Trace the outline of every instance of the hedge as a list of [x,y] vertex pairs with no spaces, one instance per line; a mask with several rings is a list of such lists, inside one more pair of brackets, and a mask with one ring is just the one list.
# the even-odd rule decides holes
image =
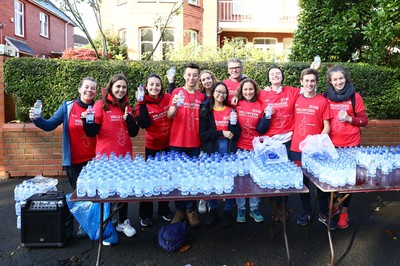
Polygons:
[[[184,83],[183,73],[185,62],[147,61],[88,61],[66,60],[48,60],[32,58],[13,58],[5,61],[4,68],[5,89],[6,93],[13,96],[16,102],[16,109],[17,119],[25,122],[29,121],[28,111],[37,99],[42,99],[43,105],[43,117],[49,117],[53,114],[64,99],[70,100],[78,97],[77,88],[81,79],[87,76],[94,77],[98,82],[100,88],[104,87],[113,74],[122,73],[129,79],[130,96],[131,104],[135,101],[133,92],[140,83],[144,83],[147,75],[151,73],[157,73],[163,78],[164,88],[167,89],[167,80],[165,76],[166,71],[173,65],[177,68],[176,84],[181,87]],[[363,97],[370,118],[379,119],[400,119],[400,70],[361,64],[341,63],[349,71],[356,89]],[[255,80],[262,88],[268,84],[267,70],[274,64],[264,62],[254,63],[246,62],[244,66],[244,73]],[[299,78],[301,70],[308,67],[309,63],[292,62],[277,64],[283,69],[285,76],[284,83],[296,87],[300,86]],[[208,69],[215,73],[219,80],[227,79],[227,62],[204,63],[199,61],[200,69]],[[334,64],[321,64],[320,75],[318,87],[320,91],[324,91],[327,84],[325,75],[327,68]],[[100,92],[97,97],[100,98]]]

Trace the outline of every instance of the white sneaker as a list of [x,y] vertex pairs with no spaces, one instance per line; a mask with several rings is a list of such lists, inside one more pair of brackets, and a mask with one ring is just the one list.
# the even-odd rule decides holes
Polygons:
[[116,227],[116,230],[119,232],[123,232],[127,237],[131,237],[136,234],[136,230],[130,225],[130,223],[129,219],[126,219],[123,224],[119,223],[118,224]]
[[199,213],[201,214],[205,214],[207,211],[207,204],[205,200],[199,200],[198,209]]

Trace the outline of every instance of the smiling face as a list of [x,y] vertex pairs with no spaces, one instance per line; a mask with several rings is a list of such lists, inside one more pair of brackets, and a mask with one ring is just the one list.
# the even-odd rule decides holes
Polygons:
[[225,85],[219,84],[215,89],[213,95],[215,102],[217,102],[223,104],[224,101],[227,97],[228,91]]
[[228,72],[231,78],[237,80],[239,80],[241,76],[242,72],[242,67],[241,63],[237,62],[229,62],[228,65]]
[[155,77],[152,77],[148,79],[147,83],[146,88],[148,92],[149,96],[156,99],[160,93],[162,89],[161,81],[159,78]]
[[242,93],[243,97],[248,101],[252,101],[255,96],[255,89],[254,85],[250,82],[245,82],[244,84],[243,82]]
[[88,104],[92,102],[96,95],[97,91],[97,83],[93,81],[89,80],[85,80],[81,83],[83,84],[78,88],[78,91],[80,95],[80,100],[86,104]]
[[315,89],[317,85],[317,80],[315,75],[313,74],[307,74],[303,76],[303,77],[300,81],[304,89],[304,95],[307,96],[314,96],[316,93]]
[[204,89],[208,90],[211,89],[212,86],[214,81],[213,80],[212,76],[208,73],[207,72],[203,73],[200,77],[200,81],[204,88]]
[[118,100],[121,100],[127,93],[127,83],[123,80],[118,80],[113,84],[112,89],[111,91],[113,96]]
[[199,70],[194,68],[187,68],[185,69],[184,78],[186,83],[185,83],[188,88],[195,88],[197,84],[199,77]]
[[339,91],[343,90],[346,84],[346,80],[345,76],[342,72],[338,71],[334,72],[333,71],[330,75],[330,84],[333,86],[334,90]]
[[283,78],[281,70],[277,68],[271,68],[269,72],[269,80],[271,84],[271,85],[276,86],[281,86]]

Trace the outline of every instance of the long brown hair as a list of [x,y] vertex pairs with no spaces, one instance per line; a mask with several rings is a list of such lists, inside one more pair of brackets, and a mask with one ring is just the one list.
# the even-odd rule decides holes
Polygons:
[[[129,91],[128,88],[126,94],[122,99],[118,100],[112,93],[112,88],[114,84],[118,81],[122,80],[126,82],[126,83],[128,87],[128,81],[126,77],[122,74],[117,74],[112,77],[103,90],[102,96],[103,104],[103,108],[106,112],[107,111],[109,110],[108,105],[111,104],[114,106],[119,106],[122,111],[124,112],[127,105],[129,105],[129,101],[128,94]],[[111,95],[112,100],[107,96]]]

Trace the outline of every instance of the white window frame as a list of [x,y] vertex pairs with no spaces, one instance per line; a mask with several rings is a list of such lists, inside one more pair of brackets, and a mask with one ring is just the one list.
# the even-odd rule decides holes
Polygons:
[[199,6],[199,0],[188,0],[188,4]]
[[194,30],[188,30],[187,33],[189,37],[189,44],[197,44],[199,43],[198,36],[198,31]]
[[[142,51],[142,44],[151,44],[153,48],[151,49],[154,49],[155,35],[154,37],[155,29],[153,28],[139,28],[139,52],[140,50],[139,56],[142,61],[142,59],[144,51]],[[152,33],[152,40],[148,40],[142,41],[142,39],[143,31],[147,30],[145,31],[151,31]]]
[[23,3],[19,1],[15,1],[14,4],[14,17],[15,31],[15,35],[24,37],[25,33],[24,28],[24,3]]
[[122,45],[123,44],[127,44],[127,40],[126,36],[127,34],[127,30],[125,29],[121,29],[119,32],[119,37]]
[[[139,55],[138,53],[139,60],[144,60],[143,55],[144,51],[142,49],[142,45],[145,44],[151,44],[153,50],[160,36],[160,31],[159,31],[154,28],[142,27],[144,28],[139,28],[139,44],[138,42],[139,48],[138,46]],[[153,60],[160,60],[164,59],[166,51],[164,51],[164,46],[167,45],[172,45],[173,48],[175,48],[176,35],[175,37],[176,32],[174,28],[167,28],[166,30],[172,33],[173,37],[171,40],[168,40],[162,39],[160,43],[156,49],[153,55]],[[142,41],[142,35],[144,31],[144,30],[148,30],[152,31],[152,40],[150,40]]]
[[40,35],[44,37],[49,37],[49,16],[46,14],[42,12],[40,12]]
[[166,31],[172,32],[173,39],[172,41],[166,40],[162,40],[161,43],[161,47],[160,45],[161,51],[161,57],[164,61],[165,57],[166,51],[164,51],[164,46],[165,44],[169,44],[171,45],[172,43],[172,47],[175,48],[175,30],[173,29],[168,29],[167,27]]
[[[253,46],[258,49],[265,50],[274,50],[276,45],[278,44],[277,39],[277,38],[259,37],[257,38],[253,38]],[[256,39],[257,40],[270,40],[274,41],[274,43],[268,44],[255,44]]]
[[247,45],[248,42],[248,38],[244,37],[233,37],[232,39],[236,41],[242,41],[244,45]]

